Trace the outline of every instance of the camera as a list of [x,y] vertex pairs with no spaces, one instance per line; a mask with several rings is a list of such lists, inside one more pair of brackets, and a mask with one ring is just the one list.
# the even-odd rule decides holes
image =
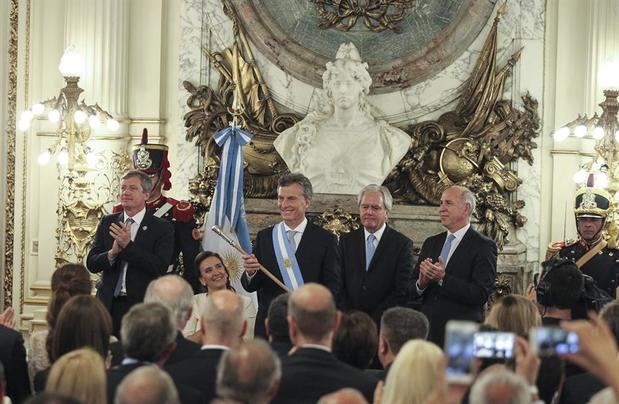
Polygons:
[[577,334],[553,327],[536,327],[531,329],[530,334],[530,344],[534,352],[540,356],[563,355],[573,353],[577,353],[579,350],[579,339]]

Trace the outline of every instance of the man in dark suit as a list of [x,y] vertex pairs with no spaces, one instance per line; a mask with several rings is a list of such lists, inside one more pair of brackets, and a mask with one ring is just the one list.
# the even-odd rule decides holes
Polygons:
[[362,227],[347,234],[341,235],[339,245],[342,278],[341,305],[343,309],[363,311],[372,317],[376,324],[379,324],[382,313],[388,308],[405,304],[409,295],[413,265],[413,241],[386,224],[392,205],[392,197],[387,187],[371,184],[362,189],[358,197],[358,203]]
[[[121,340],[125,353],[125,357],[120,365],[107,370],[107,391],[108,403],[112,404],[119,386],[123,379],[133,371],[143,366],[150,366],[155,365],[162,367],[173,352],[176,346],[175,340],[177,331],[170,310],[160,303],[140,303],[132,307],[122,319]],[[204,398],[199,391],[185,385],[182,381],[174,380],[181,402],[194,403],[205,402]]]
[[309,283],[294,291],[290,296],[288,314],[290,336],[296,351],[282,360],[282,377],[278,393],[272,403],[294,403],[298,404],[315,403],[323,396],[346,387],[358,389],[370,403],[377,383],[377,378],[338,360],[331,352],[333,335],[339,324],[341,314],[336,309],[333,297],[327,288],[319,284]]
[[87,267],[93,273],[104,272],[97,294],[112,315],[114,335],[119,336],[121,319],[130,307],[142,301],[148,284],[154,279],[165,274],[173,252],[174,236],[172,225],[168,222],[147,213],[146,202],[153,187],[149,176],[139,171],[130,171],[121,178],[121,202],[124,212],[104,216],[99,225],[87,258]]
[[325,285],[336,296],[339,291],[339,272],[337,254],[337,239],[333,234],[316,225],[308,222],[305,213],[310,204],[313,193],[310,181],[302,174],[288,174],[281,177],[278,182],[278,206],[283,222],[258,232],[255,243],[254,254],[244,256],[245,271],[241,278],[242,285],[249,292],[258,291],[258,310],[255,325],[255,336],[266,337],[264,323],[270,302],[284,291],[259,270],[260,263],[292,291],[307,282],[315,282]]
[[[5,390],[6,394],[13,403],[20,403],[24,401],[31,395],[31,391],[26,360],[26,352],[23,339],[21,333],[13,329],[0,324],[0,362],[4,367],[6,378]],[[0,379],[0,384],[4,384],[4,380]]]
[[179,380],[188,386],[200,391],[208,404],[216,395],[216,383],[217,367],[220,359],[225,351],[240,344],[247,328],[247,322],[243,316],[243,302],[237,294],[229,290],[223,290],[212,293],[209,297],[201,317],[202,349],[192,357],[166,367],[166,371],[171,375],[174,380]]
[[459,186],[451,186],[444,191],[441,197],[439,212],[441,223],[448,231],[428,238],[424,243],[413,276],[416,281],[413,291],[414,296],[422,296],[422,312],[427,316],[430,323],[429,340],[443,347],[445,322],[454,319],[480,322],[483,320],[484,306],[493,290],[496,276],[497,254],[496,243],[473,229],[470,224],[470,217],[475,208],[475,196],[469,189]]

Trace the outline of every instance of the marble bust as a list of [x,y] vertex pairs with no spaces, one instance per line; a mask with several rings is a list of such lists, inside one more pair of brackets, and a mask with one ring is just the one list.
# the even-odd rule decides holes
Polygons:
[[281,133],[274,142],[274,146],[285,162],[291,172],[299,172],[310,178],[315,193],[346,194],[356,194],[365,186],[372,183],[381,184],[388,174],[405,155],[411,144],[411,139],[408,134],[384,121],[376,120],[372,113],[367,98],[372,80],[368,72],[368,65],[362,62],[358,51],[351,42],[340,46],[334,62],[327,63],[323,79],[323,90],[320,95],[317,109],[309,113],[303,120]]

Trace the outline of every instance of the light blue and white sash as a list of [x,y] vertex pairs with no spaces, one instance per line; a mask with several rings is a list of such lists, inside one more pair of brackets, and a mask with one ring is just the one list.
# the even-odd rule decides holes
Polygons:
[[277,260],[283,282],[291,291],[299,288],[305,284],[297,261],[295,255],[295,249],[286,236],[286,231],[284,223],[281,222],[273,227],[273,236],[272,236],[275,255]]

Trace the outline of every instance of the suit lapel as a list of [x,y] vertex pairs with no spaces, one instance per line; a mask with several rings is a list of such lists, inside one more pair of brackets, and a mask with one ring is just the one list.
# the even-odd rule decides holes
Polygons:
[[134,242],[136,243],[146,236],[146,232],[147,233],[153,217],[154,216],[147,211],[143,219],[140,224],[140,227],[138,228]]
[[355,254],[353,259],[356,261],[354,264],[353,268],[360,268],[361,272],[365,272],[366,251],[365,248],[365,235],[363,226],[361,226],[360,229],[355,230],[352,236],[352,241],[353,245],[351,251],[361,251],[363,253]]

